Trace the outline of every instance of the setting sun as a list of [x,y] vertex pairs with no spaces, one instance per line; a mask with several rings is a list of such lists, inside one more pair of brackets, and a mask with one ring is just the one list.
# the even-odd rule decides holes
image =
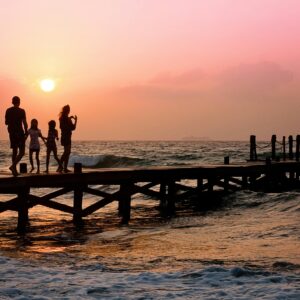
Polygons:
[[40,88],[45,92],[50,92],[54,90],[55,88],[55,84],[54,80],[50,79],[45,79],[40,81]]

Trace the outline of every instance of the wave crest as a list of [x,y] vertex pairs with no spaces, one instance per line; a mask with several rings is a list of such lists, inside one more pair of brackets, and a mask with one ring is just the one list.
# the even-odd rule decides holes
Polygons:
[[124,167],[138,165],[143,165],[147,162],[143,159],[141,159],[132,157],[109,155],[74,155],[72,156],[71,156],[69,161],[69,165],[72,166],[76,163],[81,163],[83,167],[92,168],[99,168],[120,167]]

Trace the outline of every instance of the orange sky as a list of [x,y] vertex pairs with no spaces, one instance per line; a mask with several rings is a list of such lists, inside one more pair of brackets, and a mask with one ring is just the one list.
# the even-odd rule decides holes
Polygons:
[[[106,139],[113,140],[136,139],[140,140],[157,139],[180,139],[187,136],[208,137],[215,139],[240,139],[247,140],[250,134],[256,134],[259,139],[269,139],[274,132],[279,136],[299,133],[300,91],[300,25],[300,2],[296,0],[212,0],[208,1],[188,0],[83,0],[0,0],[0,43],[1,47],[0,66],[0,139],[8,139],[4,121],[5,109],[10,106],[12,96],[19,95],[27,114],[27,119],[37,118],[43,133],[47,133],[47,122],[51,119],[56,119],[61,107],[66,104],[71,105],[71,114],[78,114],[78,126],[73,139]],[[39,88],[39,81],[46,77],[56,80],[56,90],[46,94]]]

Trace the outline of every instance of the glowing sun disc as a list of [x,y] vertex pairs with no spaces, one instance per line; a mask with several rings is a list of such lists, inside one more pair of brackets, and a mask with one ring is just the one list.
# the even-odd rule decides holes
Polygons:
[[40,88],[45,92],[49,92],[53,91],[55,87],[55,83],[54,80],[50,79],[43,79],[45,80],[41,80],[40,84]]

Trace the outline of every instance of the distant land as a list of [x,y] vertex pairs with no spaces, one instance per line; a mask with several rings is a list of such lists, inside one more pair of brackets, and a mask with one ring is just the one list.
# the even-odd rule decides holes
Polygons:
[[203,137],[199,136],[201,137],[193,136],[189,136],[181,138],[181,140],[188,141],[211,141],[212,139],[208,137]]

